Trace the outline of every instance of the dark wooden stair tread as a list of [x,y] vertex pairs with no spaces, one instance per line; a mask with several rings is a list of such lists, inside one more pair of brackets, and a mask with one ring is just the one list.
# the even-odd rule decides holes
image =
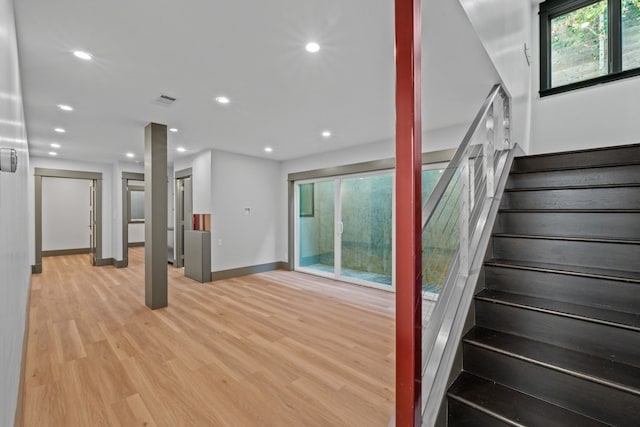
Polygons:
[[491,259],[485,263],[485,265],[512,268],[516,268],[543,271],[564,274],[569,274],[614,280],[620,280],[640,283],[640,272],[626,271],[580,266],[553,264],[518,260],[518,261],[513,260]]
[[476,326],[464,337],[463,342],[521,359],[578,377],[619,389],[640,396],[640,368],[628,365],[615,361],[518,336]]
[[539,426],[551,427],[572,426],[601,426],[605,425],[595,420],[519,392],[491,381],[486,380],[463,371],[448,391],[448,398],[469,406],[474,409],[490,415],[498,420],[507,420],[514,425]]
[[506,233],[493,233],[493,237],[518,238],[542,240],[571,241],[601,243],[631,244],[638,245],[640,241],[635,239],[628,239],[616,238],[616,239],[605,237],[597,237],[591,236],[587,237],[583,236],[564,236],[548,235],[528,234]]
[[553,314],[577,318],[583,320],[607,324],[633,330],[640,332],[640,314],[636,313],[628,313],[601,308],[575,304],[549,299],[530,296],[489,289],[485,289],[476,295],[476,300],[481,300],[543,311]]
[[640,187],[640,183],[630,182],[632,183],[608,184],[592,184],[576,185],[556,186],[534,187],[526,187],[508,188],[504,190],[505,193],[518,192],[552,191],[559,191],[582,190],[596,189],[619,188],[627,188]]

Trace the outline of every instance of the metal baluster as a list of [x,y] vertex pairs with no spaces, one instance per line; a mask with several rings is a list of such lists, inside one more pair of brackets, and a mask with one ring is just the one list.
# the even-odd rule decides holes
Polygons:
[[486,122],[486,140],[483,146],[483,153],[484,167],[486,175],[487,195],[486,193],[487,198],[493,198],[495,189],[494,180],[494,144],[493,144],[495,135],[494,128],[494,109],[493,103],[488,111]]
[[459,270],[462,276],[467,277],[469,269],[469,223],[471,211],[470,208],[470,192],[469,153],[469,149],[463,158],[460,179],[461,180],[460,193],[459,223],[460,229],[460,242],[459,249],[460,263]]

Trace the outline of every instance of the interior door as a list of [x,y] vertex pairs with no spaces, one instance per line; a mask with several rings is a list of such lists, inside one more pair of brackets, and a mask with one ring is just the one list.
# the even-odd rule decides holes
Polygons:
[[90,245],[90,259],[93,266],[97,265],[96,254],[97,256],[96,219],[96,194],[95,181],[91,180],[89,187],[89,223]]
[[176,237],[175,241],[176,249],[176,254],[174,266],[179,268],[184,266],[184,237],[185,231],[193,229],[192,220],[193,209],[192,196],[192,177],[176,178],[176,196],[177,206]]

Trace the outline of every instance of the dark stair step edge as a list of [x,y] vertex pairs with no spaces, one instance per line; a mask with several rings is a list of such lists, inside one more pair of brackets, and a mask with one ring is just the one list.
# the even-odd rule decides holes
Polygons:
[[640,209],[582,209],[560,208],[536,209],[500,208],[498,213],[564,213],[568,214],[579,213],[585,213],[606,214],[610,213],[615,214],[621,213],[626,214],[640,214]]
[[633,394],[640,398],[640,368],[585,353],[567,349],[539,341],[481,327],[474,327],[463,339],[464,343],[482,348],[561,372],[576,377]]
[[522,393],[512,389],[463,371],[450,388],[447,394],[448,398],[453,400],[492,417],[502,422],[515,426],[543,425],[548,426],[601,426],[605,425],[593,419]]
[[631,330],[636,332],[640,332],[640,313],[629,313],[582,305],[575,304],[542,298],[489,289],[484,289],[475,296],[476,300],[511,306],[524,309],[536,311],[558,316],[567,317],[579,320]]
[[[600,147],[563,152],[547,153],[515,157],[513,171],[523,168],[520,163],[535,162],[539,160],[565,157],[562,166],[555,165],[550,167],[542,165],[542,167],[533,167],[529,165],[530,171],[540,171],[538,172],[573,169],[584,167],[613,166],[620,164],[635,164],[639,162],[634,159],[629,162],[629,151],[633,154],[637,153],[640,144],[627,144],[629,145]],[[601,161],[607,158],[607,152],[615,153],[616,152],[627,152],[624,160],[617,160]],[[590,160],[575,158],[571,160],[567,158],[584,155],[595,154],[602,153],[604,154],[596,156],[598,160]]]
[[517,238],[541,240],[571,241],[583,242],[600,243],[629,244],[640,245],[640,240],[630,239],[617,239],[598,237],[568,236],[539,235],[527,234],[503,233],[494,233],[492,237],[513,238]]
[[[527,170],[515,170],[511,171],[511,174],[518,175],[523,175],[535,173],[561,172],[566,171],[588,169],[613,168],[619,167],[634,166],[640,166],[640,160],[636,161],[630,161],[607,163],[586,165],[582,165],[561,167],[556,167],[546,168]],[[522,159],[527,157],[518,157],[514,160]]]
[[515,260],[492,259],[485,262],[485,265],[496,267],[508,268],[552,273],[604,279],[622,281],[640,284],[640,273],[628,271],[614,270],[590,267],[568,265],[564,265]]
[[620,184],[596,184],[574,185],[563,186],[543,187],[536,187],[514,188],[505,188],[504,193],[519,192],[524,192],[547,191],[556,191],[560,190],[564,191],[571,190],[582,190],[597,189],[620,188],[636,188],[640,187],[640,183],[624,183]]

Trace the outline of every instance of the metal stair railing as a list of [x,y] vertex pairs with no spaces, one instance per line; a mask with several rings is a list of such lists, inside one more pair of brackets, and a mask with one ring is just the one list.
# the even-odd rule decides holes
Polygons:
[[422,216],[423,228],[423,299],[436,301],[430,318],[423,312],[422,355],[422,405],[423,425],[429,426],[434,425],[447,387],[453,360],[462,331],[491,231],[486,229],[493,223],[515,151],[510,140],[510,95],[500,83],[492,88],[466,134],[463,140],[423,208]]

